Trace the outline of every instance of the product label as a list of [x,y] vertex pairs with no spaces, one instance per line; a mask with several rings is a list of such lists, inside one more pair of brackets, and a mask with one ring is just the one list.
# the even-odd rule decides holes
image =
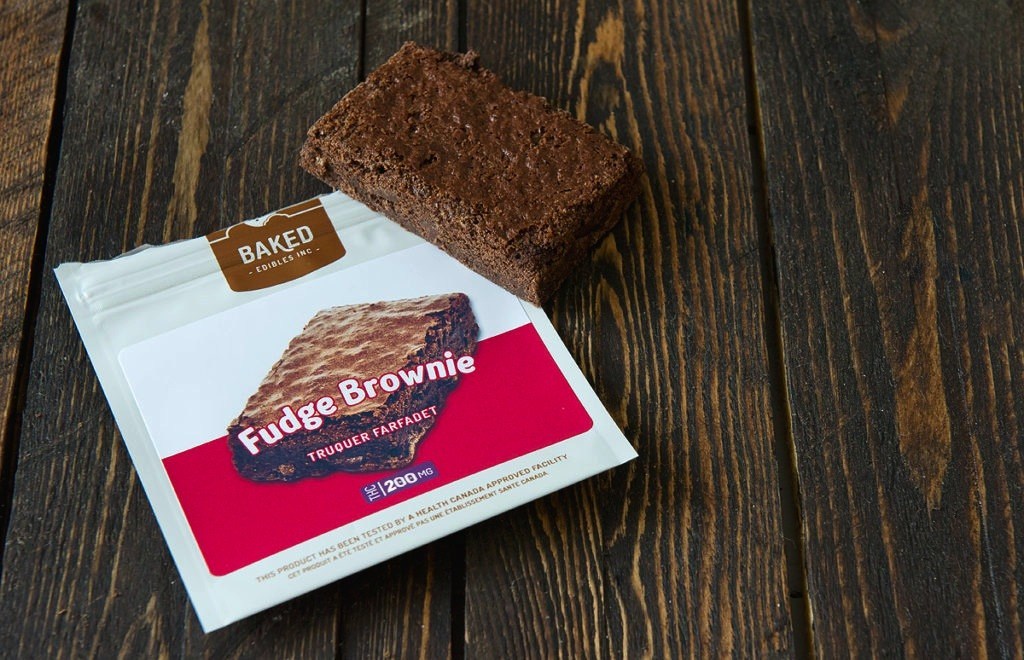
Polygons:
[[245,222],[209,234],[207,238],[228,284],[232,290],[241,292],[262,289],[293,280],[338,260],[345,254],[345,249],[319,199],[312,199],[276,212],[262,220]]
[[307,540],[455,482],[465,483],[466,502],[486,484],[475,483],[472,475],[587,432],[594,424],[515,297],[439,253],[433,246],[422,245],[316,278],[123,349],[119,358],[168,477],[211,574],[226,575]]

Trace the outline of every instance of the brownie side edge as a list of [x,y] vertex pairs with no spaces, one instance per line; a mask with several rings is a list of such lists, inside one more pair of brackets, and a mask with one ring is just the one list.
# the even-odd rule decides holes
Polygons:
[[505,249],[484,231],[472,231],[481,221],[476,212],[447,191],[434,191],[429,195],[417,195],[421,185],[415,178],[391,171],[381,173],[368,171],[353,160],[337,157],[333,166],[320,156],[320,139],[311,137],[303,147],[303,164],[317,159],[321,165],[314,174],[333,187],[358,200],[444,250],[465,265],[524,299],[539,305],[549,299],[572,269],[617,223],[626,209],[638,197],[643,168],[638,158],[627,152],[626,165],[620,177],[599,196],[589,203],[575,207],[553,217],[553,221],[583,227],[583,233],[551,249],[541,250],[528,243],[510,244],[511,250]]

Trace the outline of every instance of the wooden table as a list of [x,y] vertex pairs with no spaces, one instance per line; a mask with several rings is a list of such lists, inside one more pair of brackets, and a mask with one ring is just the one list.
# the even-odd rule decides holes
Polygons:
[[[32,656],[594,657],[706,655],[1024,656],[1024,395],[1024,5],[970,0],[586,1],[363,0],[336,3],[8,0],[0,6],[0,230],[2,234],[0,529],[5,530],[0,598],[0,656]],[[641,199],[547,309],[578,362],[641,455],[636,462],[212,634],[201,633],[53,277],[57,263],[110,257],[139,245],[192,237],[326,190],[295,165],[306,126],[408,38],[455,50],[471,47],[512,85],[541,94],[641,153],[649,174]]]

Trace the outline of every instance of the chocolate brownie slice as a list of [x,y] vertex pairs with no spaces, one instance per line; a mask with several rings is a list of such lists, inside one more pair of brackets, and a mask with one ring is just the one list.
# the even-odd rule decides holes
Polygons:
[[539,304],[546,300],[594,245],[614,225],[639,192],[642,164],[626,149],[534,95],[509,89],[491,72],[479,66],[476,53],[450,54],[408,43],[311,127],[299,161],[307,171],[435,244],[480,273],[522,297]]
[[[450,392],[456,387],[460,375],[438,371],[447,361],[473,354],[479,330],[467,296],[461,292],[436,296],[335,307],[318,312],[292,341],[227,430],[235,469],[244,477],[257,481],[290,481],[342,471],[359,472],[395,469],[411,464],[418,445],[432,428]],[[338,383],[351,379],[361,384],[367,379],[380,379],[373,386],[359,388],[370,395],[350,406]],[[333,397],[336,410],[320,416],[316,403],[326,396]],[[414,374],[422,364],[420,383],[407,384],[397,378],[403,370]],[[322,424],[311,430],[301,423],[304,414],[322,419]],[[401,385],[395,391],[386,392],[385,383]]]

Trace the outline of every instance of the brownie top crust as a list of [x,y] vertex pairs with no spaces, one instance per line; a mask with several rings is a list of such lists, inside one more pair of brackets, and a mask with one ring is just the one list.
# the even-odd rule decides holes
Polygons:
[[[318,312],[290,343],[280,358],[273,366],[232,426],[263,426],[279,418],[281,407],[298,405],[323,396],[338,397],[338,381],[347,378],[367,378],[401,368],[422,351],[431,331],[444,323],[455,307],[468,307],[468,297],[461,292],[396,301],[386,301],[329,308]],[[388,397],[368,398],[355,406],[341,406],[329,419],[376,410],[387,405]]]
[[626,176],[635,179],[642,166],[628,150],[535,95],[507,88],[493,73],[480,67],[475,53],[451,54],[408,43],[311,127],[302,164],[315,175],[330,181],[331,160],[343,159],[347,167],[362,168],[370,174],[394,174],[407,178],[423,200],[437,208],[458,208],[457,216],[473,218],[459,229],[472,235],[479,218],[486,224],[489,237],[542,253],[557,254],[565,245],[590,232],[587,215],[573,210],[593,208],[607,191]]

